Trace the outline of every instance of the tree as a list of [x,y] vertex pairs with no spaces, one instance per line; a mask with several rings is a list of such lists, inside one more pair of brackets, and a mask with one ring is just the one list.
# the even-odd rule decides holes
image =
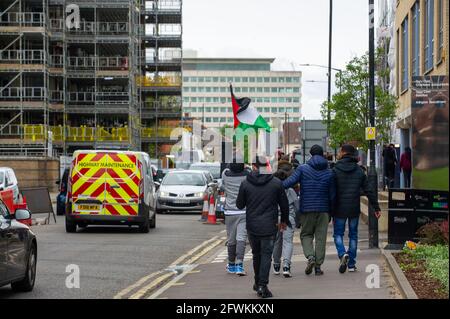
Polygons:
[[[351,143],[366,150],[368,149],[369,143],[365,139],[365,128],[370,126],[368,89],[369,85],[368,54],[359,57],[355,57],[347,64],[345,70],[336,78],[336,85],[340,88],[340,92],[333,95],[329,105],[327,101],[322,104],[321,111],[322,117],[326,122],[328,106],[331,114],[331,121],[329,129],[330,143],[331,147],[337,147],[345,143]],[[396,98],[378,86],[375,86],[375,93],[376,115],[377,142],[382,143],[386,143],[390,141],[390,126],[395,117],[397,102]],[[386,70],[379,70],[377,74],[379,76],[381,72],[386,72]]]

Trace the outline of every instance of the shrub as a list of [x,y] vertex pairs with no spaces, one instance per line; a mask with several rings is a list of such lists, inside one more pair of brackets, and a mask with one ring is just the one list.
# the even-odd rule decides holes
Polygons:
[[435,222],[429,223],[423,226],[417,231],[417,235],[420,237],[420,241],[422,244],[433,245],[444,245],[449,243],[448,221],[440,222]]

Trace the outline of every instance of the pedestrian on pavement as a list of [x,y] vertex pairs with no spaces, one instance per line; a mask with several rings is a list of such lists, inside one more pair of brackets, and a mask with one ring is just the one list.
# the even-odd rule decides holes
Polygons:
[[225,194],[225,206],[224,208],[225,222],[227,233],[227,239],[228,257],[227,272],[241,276],[245,276],[246,275],[243,264],[247,239],[246,222],[246,214],[245,209],[238,209],[236,206],[236,201],[241,183],[244,181],[249,173],[245,168],[244,163],[230,163],[228,168],[223,171],[222,176],[222,184],[221,189]]
[[[356,261],[358,237],[358,227],[361,210],[360,205],[360,190],[368,197],[369,203],[374,208],[377,219],[381,216],[380,207],[376,197],[376,194],[368,184],[368,178],[364,172],[358,164],[357,153],[356,149],[352,145],[346,144],[340,148],[339,160],[333,169],[336,183],[336,198],[333,219],[334,233],[333,237],[340,261],[339,272],[344,273],[348,266],[348,271],[352,272],[356,271]],[[343,238],[347,221],[349,230],[348,232],[349,242],[348,250],[345,249]]]
[[385,174],[387,178],[387,183],[388,189],[392,188],[394,187],[395,177],[395,169],[398,161],[397,160],[396,152],[394,144],[390,144],[383,152],[384,161],[386,170]]
[[[296,224],[296,217],[299,206],[298,197],[293,188],[285,189],[289,205],[289,219],[286,230],[282,231],[278,231],[274,245],[273,262],[274,274],[279,276],[281,267],[281,260],[283,263],[283,275],[286,279],[292,277],[291,272],[291,262],[293,251],[293,241],[294,231]],[[280,169],[280,165],[279,170],[273,175],[282,181],[283,181],[293,172]]]
[[[325,256],[327,233],[328,225],[331,219],[330,214],[333,207],[333,203],[335,195],[335,189],[334,178],[332,170],[328,168],[328,163],[324,156],[323,148],[319,145],[315,145],[310,148],[311,159],[305,164],[299,166],[290,177],[283,182],[284,188],[289,188],[300,182],[300,219],[301,229],[300,236],[304,254],[308,261],[305,271],[307,275],[311,274],[314,268],[316,276],[324,274],[320,266],[324,263]],[[315,240],[315,246],[312,244]]]
[[405,152],[401,155],[400,162],[400,169],[403,173],[404,183],[404,187],[406,188],[410,188],[411,186],[411,179],[412,165],[411,152],[411,148],[409,147],[405,147]]
[[[270,270],[275,238],[277,231],[286,229],[289,218],[289,203],[281,181],[277,178],[267,172],[268,160],[262,156],[256,156],[256,159],[252,166],[253,170],[241,184],[236,202],[236,207],[241,210],[246,209],[246,225],[253,256],[254,277],[255,281],[253,288],[261,298],[266,298],[273,297],[268,287]],[[281,212],[280,222],[278,222],[278,211],[279,207]]]

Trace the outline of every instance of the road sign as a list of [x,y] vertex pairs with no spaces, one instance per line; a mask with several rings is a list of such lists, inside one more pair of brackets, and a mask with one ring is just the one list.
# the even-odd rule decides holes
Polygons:
[[376,138],[376,128],[374,127],[366,127],[365,135],[365,139],[368,140],[375,140]]

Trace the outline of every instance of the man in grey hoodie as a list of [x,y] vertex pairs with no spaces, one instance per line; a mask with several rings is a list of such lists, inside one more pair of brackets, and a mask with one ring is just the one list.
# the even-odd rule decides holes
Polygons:
[[221,189],[225,194],[225,221],[227,233],[228,260],[227,269],[227,273],[234,273],[240,276],[245,276],[246,274],[243,266],[243,262],[247,237],[246,224],[246,218],[245,209],[238,209],[236,206],[236,201],[241,183],[245,180],[249,172],[245,167],[243,163],[230,163],[228,168],[223,171],[222,176],[222,184]]

